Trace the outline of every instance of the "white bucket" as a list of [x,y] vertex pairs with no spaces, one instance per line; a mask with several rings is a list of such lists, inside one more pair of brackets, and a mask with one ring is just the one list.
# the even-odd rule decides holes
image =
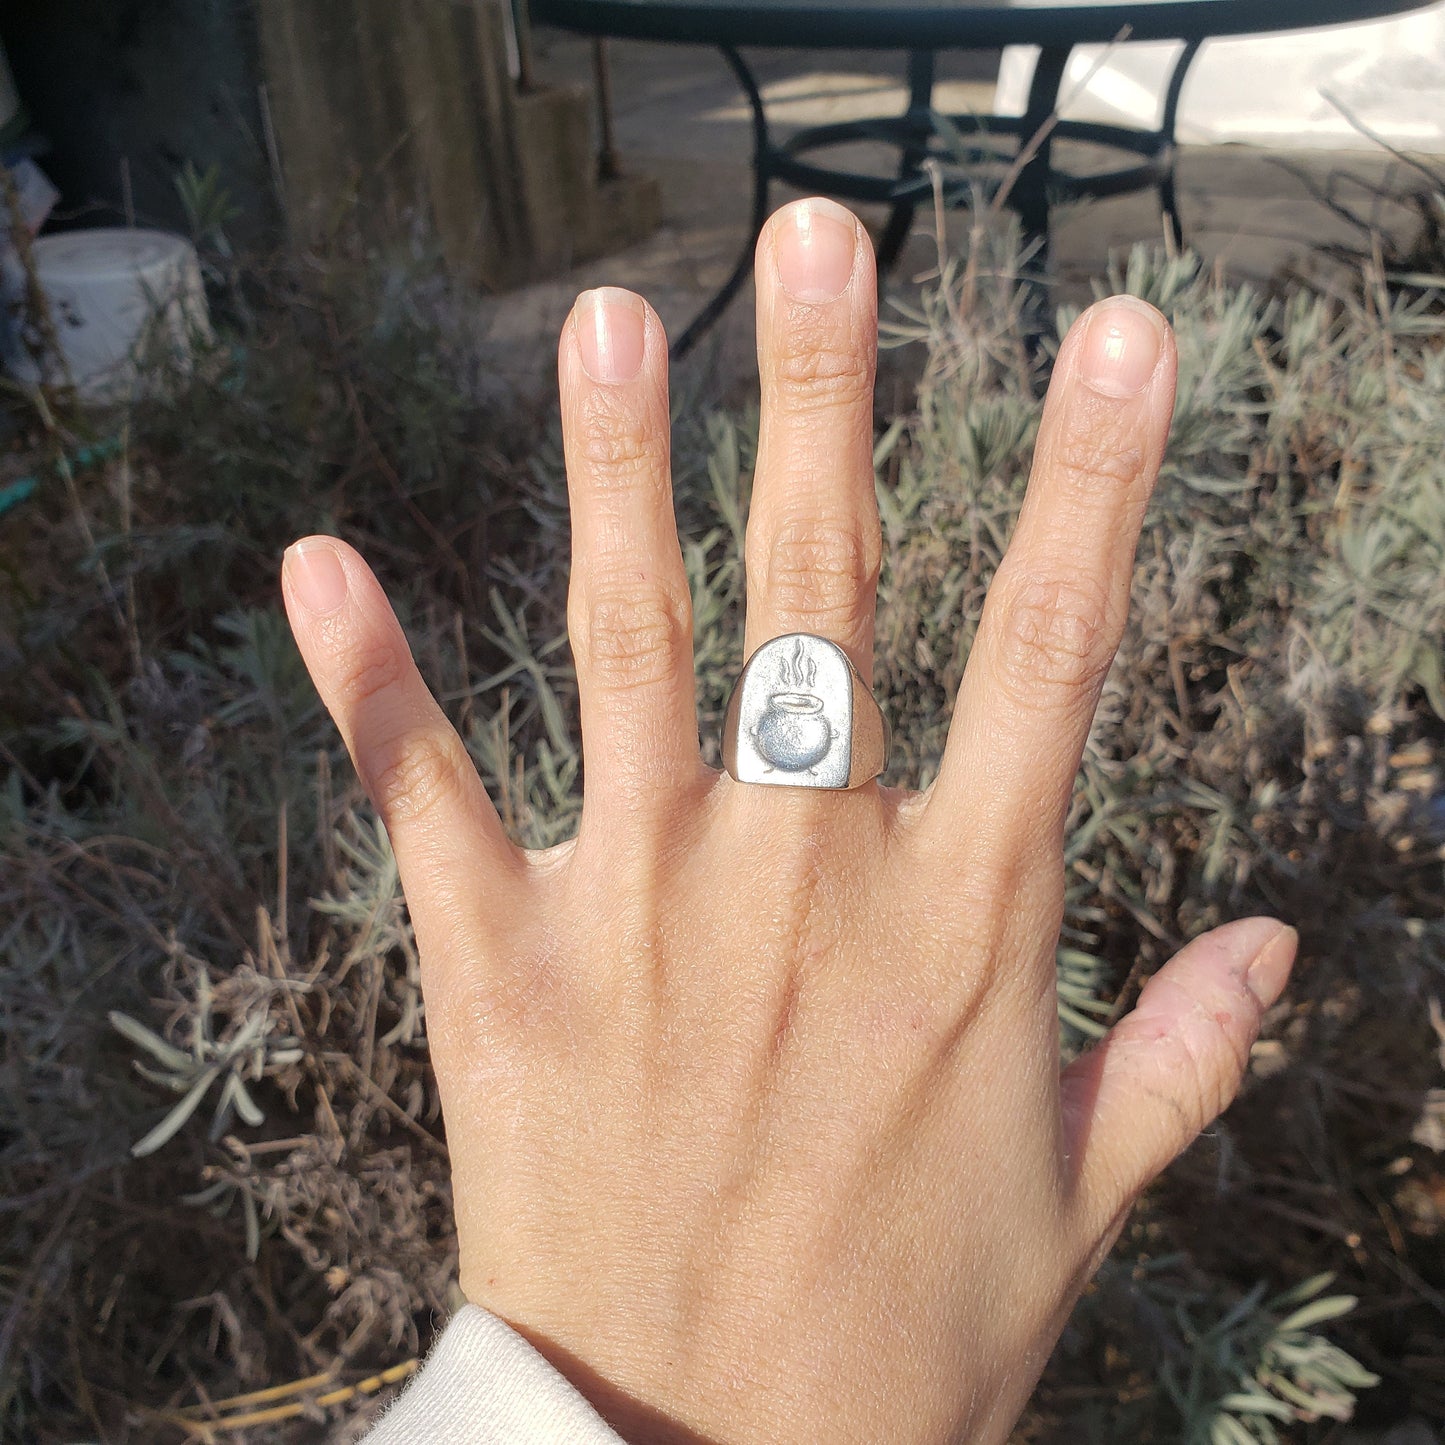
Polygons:
[[[209,342],[211,334],[199,262],[194,248],[185,238],[162,232],[128,229],[100,229],[47,235],[34,242],[32,252],[37,279],[48,301],[57,347],[81,400],[101,404],[119,401],[152,390],[158,382],[190,374],[196,348]],[[45,374],[19,340],[18,326],[24,320],[25,276],[13,251],[3,258],[3,296],[13,318],[6,367],[24,385],[62,381],[65,374],[53,358],[46,358]]]

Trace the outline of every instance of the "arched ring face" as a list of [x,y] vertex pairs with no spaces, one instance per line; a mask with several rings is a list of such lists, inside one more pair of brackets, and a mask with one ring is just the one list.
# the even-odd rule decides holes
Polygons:
[[882,771],[884,730],[879,709],[841,648],[828,640],[796,632],[765,642],[749,659],[730,701],[724,729],[724,761],[730,774],[741,782],[832,789],[855,787]]

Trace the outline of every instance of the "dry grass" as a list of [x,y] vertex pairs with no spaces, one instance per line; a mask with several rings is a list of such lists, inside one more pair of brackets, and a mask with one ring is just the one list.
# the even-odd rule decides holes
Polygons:
[[[542,418],[489,416],[444,290],[421,276],[359,269],[229,275],[227,340],[203,386],[114,420],[118,444],[90,470],[51,466],[92,438],[42,426],[8,468],[52,467],[34,501],[1,521],[4,787],[0,794],[0,1211],[0,1434],[28,1441],[200,1437],[210,1401],[254,1415],[246,1440],[338,1437],[364,1416],[377,1374],[414,1356],[455,1289],[448,1177],[411,937],[391,858],[289,644],[274,590],[280,546],[313,527],[341,532],[371,555],[406,619],[423,669],[456,721],[516,837],[540,846],[574,826],[580,770],[563,614],[566,500],[556,440]],[[1133,618],[1082,768],[1073,821],[1059,1000],[1068,1050],[1108,1023],[1183,938],[1228,916],[1268,908],[1302,924],[1304,962],[1290,999],[1273,1013],[1241,1103],[1157,1188],[1071,1325],[1022,1433],[1035,1440],[1328,1441],[1372,1370],[1361,1411],[1445,1418],[1441,997],[1445,591],[1445,324],[1424,300],[1371,283],[1354,301],[1259,296],[1141,253],[1117,279],[1170,312],[1180,337],[1182,392],[1168,464],[1140,551]],[[879,686],[896,727],[898,780],[929,778],[985,591],[1018,508],[1046,363],[1021,346],[1013,243],[984,234],[898,334],[929,348],[917,409],[879,439],[880,496],[889,546],[879,618]],[[754,438],[749,418],[678,420],[678,510],[695,597],[700,706],[711,738],[739,658],[740,551]],[[319,1375],[305,1390],[239,1397]]]

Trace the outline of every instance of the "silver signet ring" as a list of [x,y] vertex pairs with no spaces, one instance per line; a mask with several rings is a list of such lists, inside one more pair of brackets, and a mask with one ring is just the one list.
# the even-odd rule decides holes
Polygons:
[[729,774],[739,782],[837,790],[857,787],[882,773],[888,754],[888,727],[879,706],[842,647],[812,634],[792,633],[765,642],[749,658],[730,698],[723,727],[723,762]]

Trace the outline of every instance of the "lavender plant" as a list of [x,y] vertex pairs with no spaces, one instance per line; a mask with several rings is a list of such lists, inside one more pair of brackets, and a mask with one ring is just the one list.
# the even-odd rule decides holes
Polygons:
[[[282,541],[317,526],[343,531],[371,555],[397,599],[421,665],[460,730],[512,835],[538,848],[576,828],[582,765],[565,628],[566,493],[554,430],[535,416],[486,429],[475,416],[476,360],[431,284],[308,289],[293,274],[253,301],[214,395],[182,392],[130,417],[122,452],[85,492],[45,499],[21,534],[1,533],[0,662],[6,669],[0,809],[0,1105],[0,1204],[12,1224],[0,1273],[0,1430],[31,1439],[103,1438],[151,1408],[308,1377],[393,1367],[454,1287],[446,1160],[411,932],[388,847],[308,689],[273,597],[272,560]],[[1304,962],[1292,996],[1270,1017],[1241,1102],[1158,1186],[1073,1323],[1020,1433],[1021,1440],[1311,1441],[1380,1375],[1379,1397],[1445,1415],[1438,1341],[1445,1172],[1429,1110],[1442,1081],[1430,1001],[1445,992],[1442,646],[1445,642],[1445,322],[1420,294],[1366,285],[1342,298],[1235,288],[1186,257],[1135,251],[1099,282],[1160,304],[1178,333],[1181,385],[1168,459],[1138,554],[1131,622],[1087,746],[1070,820],[1059,990],[1062,1048],[1074,1052],[1127,1008],[1150,973],[1192,933],[1242,911],[1279,911],[1302,925]],[[895,731],[894,783],[931,780],[983,602],[1021,500],[1049,351],[1026,344],[1017,238],[980,225],[918,302],[893,311],[888,338],[921,358],[916,406],[881,429],[875,454],[887,556],[880,584],[877,684]],[[694,602],[700,724],[710,756],[741,646],[742,558],[756,420],[686,408],[676,419],[676,504]]]

